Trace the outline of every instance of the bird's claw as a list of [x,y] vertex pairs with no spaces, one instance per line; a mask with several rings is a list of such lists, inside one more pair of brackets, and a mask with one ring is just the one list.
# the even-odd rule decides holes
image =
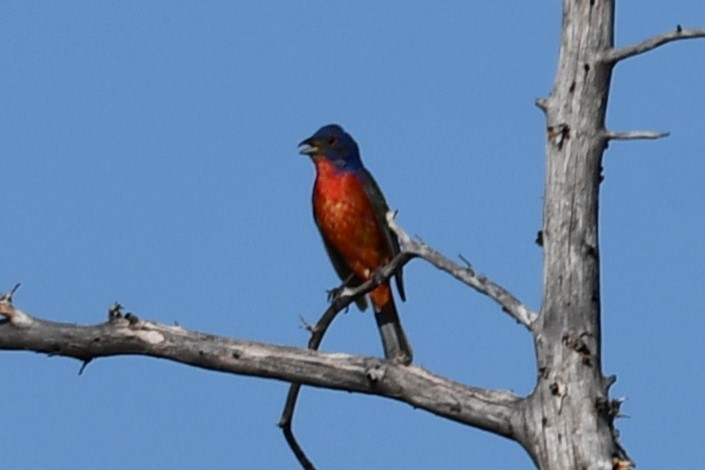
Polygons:
[[330,304],[339,298],[340,298],[345,288],[345,286],[340,286],[327,290],[327,300]]

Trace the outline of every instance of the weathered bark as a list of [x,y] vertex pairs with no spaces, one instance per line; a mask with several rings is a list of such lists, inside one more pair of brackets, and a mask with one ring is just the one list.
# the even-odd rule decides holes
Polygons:
[[93,325],[77,325],[46,321],[27,314],[0,298],[0,315],[6,317],[0,321],[0,350],[25,350],[79,359],[85,364],[97,358],[122,355],[142,355],[169,360],[214,371],[268,378],[325,388],[376,395],[397,400],[444,417],[508,437],[512,435],[521,398],[508,391],[490,390],[467,386],[436,375],[420,367],[400,365],[376,358],[327,353],[250,341],[243,341],[186,330],[182,327],[141,320],[134,316],[111,315],[109,322]]
[[599,53],[613,48],[613,26],[614,6],[612,1],[585,1],[565,0],[558,70],[551,94],[543,103],[547,121],[546,172],[542,235],[544,254],[544,287],[541,313],[535,327],[535,345],[539,382],[526,404],[527,434],[521,440],[541,469],[612,469],[614,458],[620,457],[612,432],[612,418],[607,413],[609,380],[603,377],[601,366],[598,202],[602,158],[606,145],[604,126],[612,66],[598,61]]

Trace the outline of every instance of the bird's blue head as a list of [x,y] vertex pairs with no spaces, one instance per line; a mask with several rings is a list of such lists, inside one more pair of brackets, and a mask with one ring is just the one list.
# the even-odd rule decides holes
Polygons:
[[358,145],[353,138],[338,125],[334,124],[330,124],[321,128],[310,137],[302,141],[299,145],[300,149],[299,153],[303,155],[308,155],[314,158],[325,158],[339,168],[349,170],[355,170],[362,167]]

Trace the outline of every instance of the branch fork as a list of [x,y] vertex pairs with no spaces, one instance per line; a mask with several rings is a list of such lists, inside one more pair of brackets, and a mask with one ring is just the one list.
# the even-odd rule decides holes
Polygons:
[[29,328],[33,322],[32,317],[20,310],[14,307],[12,300],[14,294],[20,286],[18,282],[10,291],[0,294],[0,316],[4,316],[9,323],[18,328]]

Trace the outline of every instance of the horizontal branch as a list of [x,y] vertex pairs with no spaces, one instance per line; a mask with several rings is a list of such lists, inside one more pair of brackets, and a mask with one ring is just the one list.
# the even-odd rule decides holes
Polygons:
[[437,268],[448,273],[460,281],[481,293],[491,298],[501,306],[503,311],[530,330],[538,315],[524,305],[521,301],[504,288],[489,279],[485,276],[477,273],[469,266],[461,266],[445,257],[423,242],[413,241],[410,237],[396,222],[394,212],[390,210],[387,214],[387,220],[390,227],[396,234],[400,242],[402,253],[407,253],[422,258]]
[[606,63],[615,64],[620,61],[652,50],[671,42],[681,40],[699,38],[705,38],[705,29],[683,29],[680,25],[673,31],[656,36],[636,44],[620,48],[612,48],[601,55],[600,60]]
[[647,131],[632,131],[622,132],[606,131],[604,135],[607,139],[612,140],[653,140],[667,137],[671,134],[669,132]]
[[34,317],[16,308],[6,300],[0,299],[0,312],[5,318],[0,321],[0,350],[23,350],[75,358],[87,363],[96,358],[121,355],[142,355],[160,358],[215,371],[274,379],[319,387],[376,395],[397,400],[446,418],[509,437],[518,426],[519,412],[523,399],[509,392],[486,390],[467,386],[445,379],[419,367],[399,365],[374,358],[317,352],[311,350],[238,340],[186,330],[179,326],[172,326],[141,320],[134,316],[122,317],[116,314],[106,323],[86,326],[52,322]]

